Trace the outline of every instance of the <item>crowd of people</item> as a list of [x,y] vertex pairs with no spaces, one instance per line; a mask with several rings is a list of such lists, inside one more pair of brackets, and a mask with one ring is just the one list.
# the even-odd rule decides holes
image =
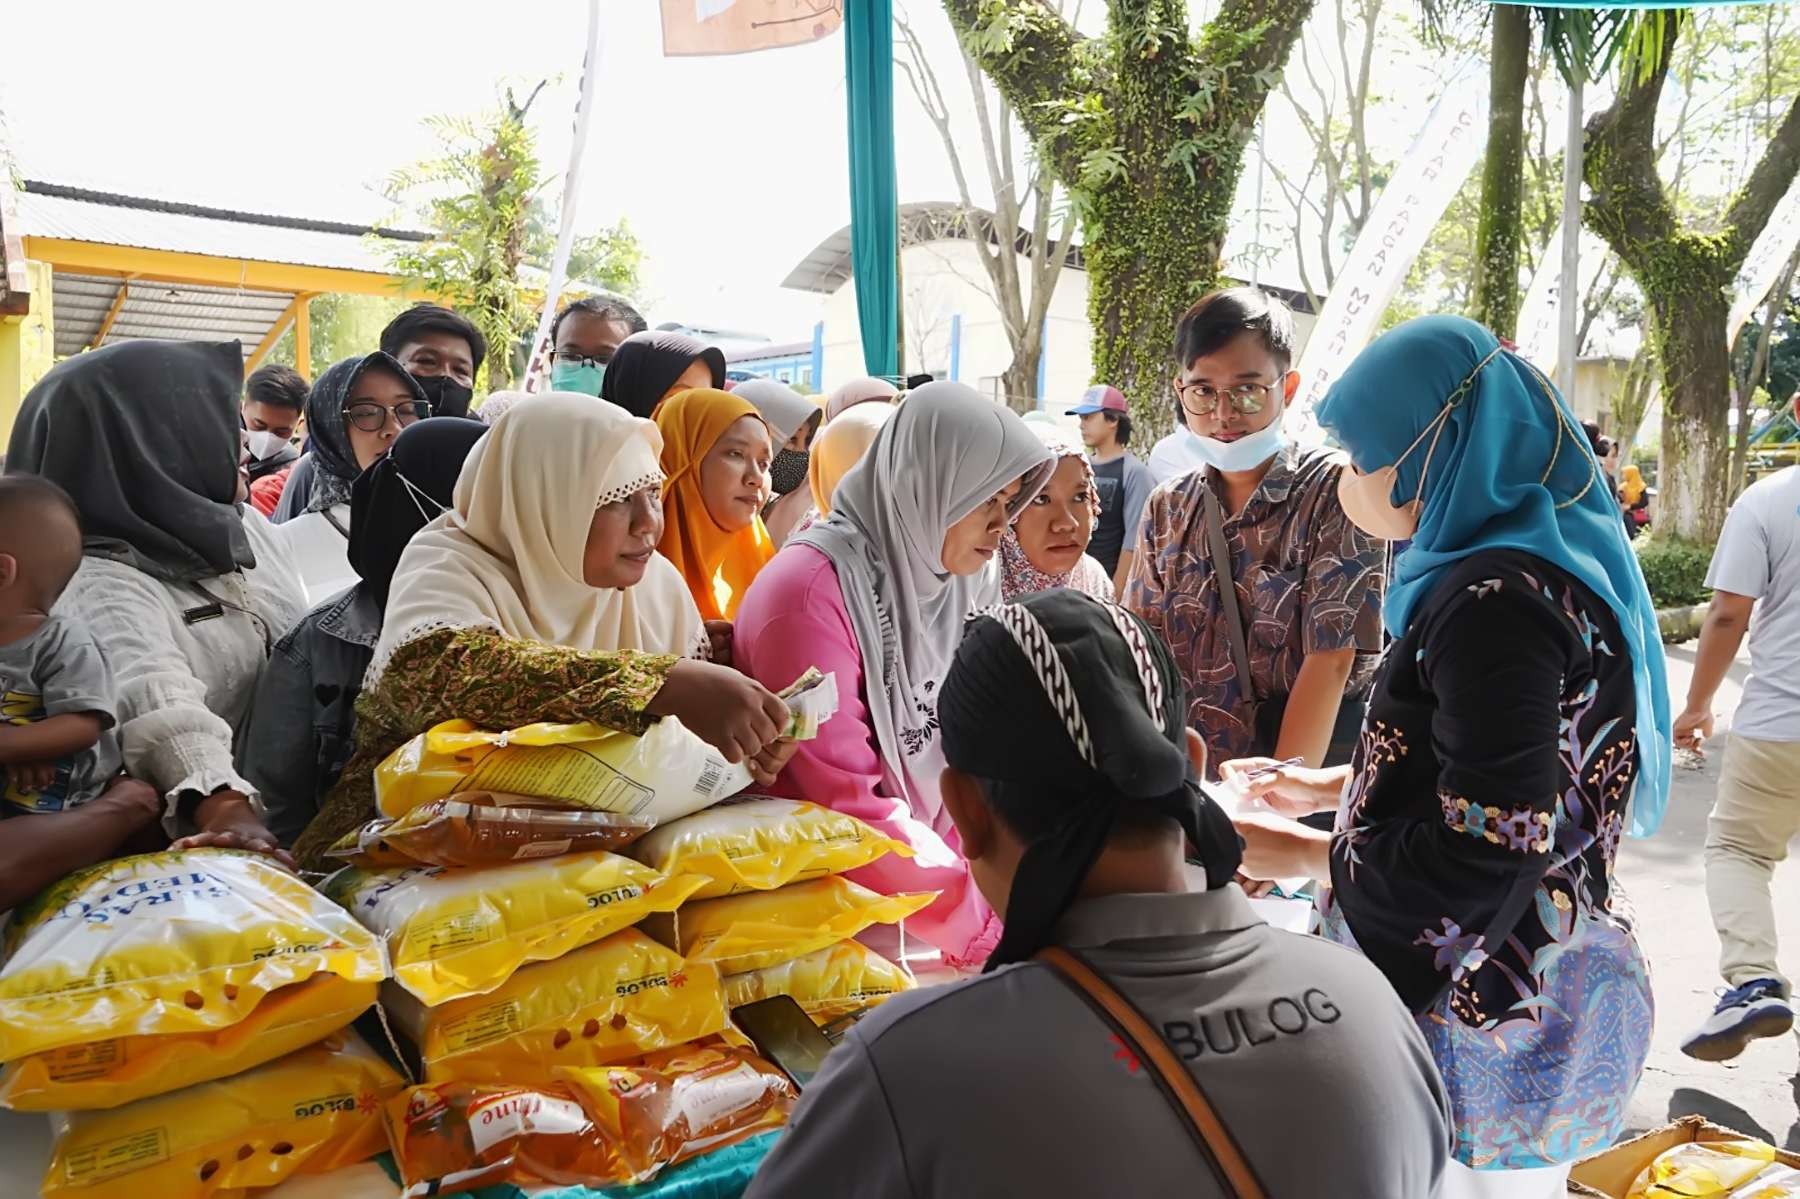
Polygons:
[[[288,366],[244,370],[237,344],[122,342],[59,363],[24,400],[0,479],[0,673],[5,685],[0,907],[12,907],[79,867],[144,848],[218,846],[260,851],[304,872],[374,815],[373,768],[405,741],[450,718],[497,730],[561,720],[635,733],[673,716],[774,794],[852,814],[905,847],[855,874],[875,891],[936,893],[906,927],[969,979],[892,998],[848,1032],[754,1184],[754,1194],[1190,1193],[1240,1194],[1234,1160],[1270,1194],[1482,1194],[1503,1176],[1558,1192],[1571,1163],[1616,1137],[1650,1046],[1649,977],[1613,867],[1623,833],[1654,831],[1669,796],[1671,717],[1657,623],[1608,472],[1568,404],[1541,372],[1470,320],[1428,316],[1383,335],[1338,379],[1317,415],[1338,449],[1296,445],[1283,425],[1298,389],[1293,318],[1277,298],[1243,287],[1200,297],[1172,333],[1172,434],[1140,463],[1124,395],[1097,385],[1070,408],[1081,435],[1031,424],[958,382],[849,381],[820,402],[769,379],[729,385],[723,354],[606,298],[573,302],[556,317],[547,390],[474,396],[490,348],[470,321],[438,306],[408,308],[371,348],[306,379]],[[1708,1025],[1713,1051],[1791,1022],[1768,909],[1768,868],[1782,853],[1765,810],[1791,781],[1799,695],[1758,669],[1769,707],[1726,761],[1736,800],[1716,813],[1708,851],[1732,991]],[[1733,515],[1682,738],[1709,733],[1712,694],[1770,577],[1770,516],[1795,510],[1792,478]],[[1069,950],[1152,1026],[1203,1091],[1231,1143],[1199,1135],[1045,954]],[[782,691],[812,667],[835,676],[841,707],[811,741],[788,740]],[[1270,929],[1248,901],[1293,878],[1314,879],[1317,936]],[[1292,1152],[1300,1102],[1317,1107],[1304,1155]],[[1789,515],[1774,574],[1800,571]],[[1044,1137],[1074,1109],[1095,1134]]]

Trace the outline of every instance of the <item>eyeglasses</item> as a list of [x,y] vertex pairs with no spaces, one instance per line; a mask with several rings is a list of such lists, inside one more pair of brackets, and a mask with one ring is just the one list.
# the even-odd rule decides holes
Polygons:
[[1204,383],[1177,383],[1174,388],[1183,407],[1190,414],[1202,416],[1211,414],[1219,408],[1221,397],[1229,397],[1232,406],[1243,415],[1255,415],[1263,410],[1269,392],[1283,385],[1284,379],[1269,383],[1245,383],[1234,386],[1222,392]]
[[391,413],[399,425],[403,428],[432,415],[432,405],[425,401],[408,401],[391,407],[370,401],[347,405],[341,411],[346,420],[359,430],[372,433],[381,431],[385,426]]
[[608,361],[590,356],[578,351],[565,351],[557,350],[551,352],[549,356],[553,363],[575,367],[593,367],[603,369],[608,365]]

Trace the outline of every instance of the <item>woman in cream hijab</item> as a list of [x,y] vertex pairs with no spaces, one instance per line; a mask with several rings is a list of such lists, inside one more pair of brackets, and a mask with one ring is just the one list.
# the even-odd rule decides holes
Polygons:
[[326,847],[373,816],[372,770],[395,747],[442,720],[461,718],[487,728],[508,728],[539,721],[586,721],[637,734],[662,715],[673,715],[735,762],[748,759],[754,775],[770,780],[792,749],[775,738],[786,708],[771,692],[730,669],[694,659],[705,643],[699,614],[680,574],[654,550],[662,531],[660,439],[654,425],[589,396],[553,393],[513,402],[465,462],[451,508],[410,541],[392,582],[383,630],[358,703],[358,747],[339,784],[294,848],[303,864],[320,865]]

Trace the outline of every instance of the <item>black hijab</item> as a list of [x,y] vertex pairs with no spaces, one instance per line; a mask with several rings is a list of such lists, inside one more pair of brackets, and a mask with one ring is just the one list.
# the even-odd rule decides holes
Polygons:
[[488,426],[478,420],[450,417],[422,421],[403,430],[387,453],[358,477],[352,488],[348,559],[370,593],[384,608],[392,578],[406,545],[417,532],[451,506],[453,493],[462,465]]
[[1073,901],[1121,812],[1137,809],[1175,819],[1200,857],[1210,889],[1234,880],[1243,848],[1227,815],[1202,793],[1187,754],[1184,691],[1170,650],[1135,614],[1072,589],[1056,589],[999,606],[971,619],[941,690],[938,707],[946,761],[966,774],[1027,789],[1047,809],[1039,825],[1053,828],[1029,843],[1012,884],[1002,938],[988,963],[988,969],[1027,959],[1050,942],[1056,923]]
[[349,436],[345,406],[358,380],[370,369],[384,369],[405,383],[415,402],[426,402],[425,392],[397,360],[384,352],[376,351],[359,358],[350,358],[337,362],[322,373],[308,394],[305,408],[309,452],[313,460],[312,486],[302,511],[311,512],[326,510],[350,500],[351,487],[361,472]]
[[648,419],[659,401],[680,376],[695,360],[704,360],[712,372],[712,388],[724,389],[726,366],[722,351],[678,332],[653,330],[634,334],[621,343],[607,366],[602,383],[601,398],[625,409],[636,416]]
[[121,562],[167,582],[192,582],[255,566],[237,497],[241,453],[239,403],[243,382],[243,352],[239,343],[129,341],[81,354],[55,367],[26,395],[13,430],[7,456],[7,471],[35,473],[55,481],[73,497],[81,514],[85,554]]

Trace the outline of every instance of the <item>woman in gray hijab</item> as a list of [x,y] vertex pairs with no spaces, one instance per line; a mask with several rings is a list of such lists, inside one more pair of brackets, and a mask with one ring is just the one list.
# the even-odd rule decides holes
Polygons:
[[777,793],[811,798],[865,820],[915,849],[912,859],[893,854],[853,876],[884,893],[937,890],[940,897],[907,925],[959,966],[978,963],[998,941],[999,923],[971,881],[937,786],[944,766],[936,714],[937,691],[956,651],[967,616],[1000,602],[999,543],[1011,519],[1040,490],[1055,466],[1051,452],[1019,417],[961,384],[940,381],[914,391],[882,429],[867,454],[838,484],[831,517],[795,536],[759,574],[740,607],[732,644],[735,663],[766,686],[786,686],[809,665],[836,673],[842,707],[817,740],[802,745],[776,784]]

